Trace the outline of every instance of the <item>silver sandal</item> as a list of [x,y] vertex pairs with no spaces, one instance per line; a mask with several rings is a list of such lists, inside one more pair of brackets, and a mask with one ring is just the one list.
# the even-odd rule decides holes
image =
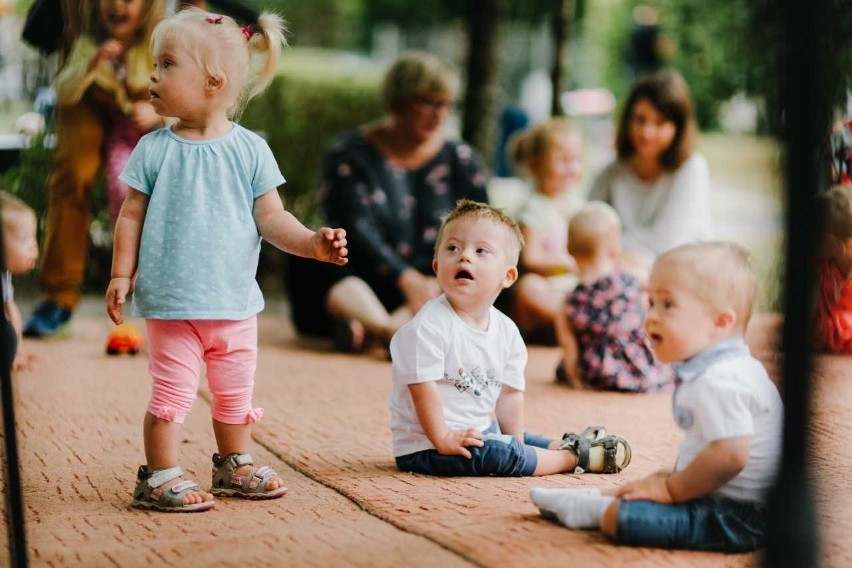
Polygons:
[[257,500],[273,499],[283,496],[289,489],[283,485],[273,490],[267,490],[267,484],[270,479],[277,478],[281,480],[280,476],[270,467],[266,466],[255,468],[247,475],[240,475],[235,473],[239,467],[255,464],[250,454],[239,454],[233,453],[223,457],[217,453],[212,458],[214,466],[213,471],[211,493],[217,496],[226,497],[236,497]]
[[214,507],[215,503],[213,500],[190,504],[184,504],[183,499],[189,491],[205,492],[195,481],[185,480],[177,483],[166,489],[159,489],[162,485],[182,476],[185,471],[179,466],[160,470],[148,471],[147,466],[143,465],[139,469],[137,475],[137,484],[133,494],[131,506],[135,508],[165,512],[198,512],[208,510]]

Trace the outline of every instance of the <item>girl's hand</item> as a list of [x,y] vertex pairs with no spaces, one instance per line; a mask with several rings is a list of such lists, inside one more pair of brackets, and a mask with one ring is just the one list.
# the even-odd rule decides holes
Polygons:
[[106,295],[107,311],[111,320],[117,325],[124,323],[122,309],[132,285],[132,278],[121,278],[112,278],[109,285]]
[[449,430],[442,439],[440,439],[436,445],[436,450],[442,455],[460,455],[468,459],[473,458],[467,446],[481,447],[485,444],[482,440],[482,433],[474,428],[469,428],[464,430]]
[[130,104],[128,116],[133,125],[137,128],[144,131],[150,131],[160,126],[163,122],[163,118],[156,113],[152,105],[146,101],[137,101]]
[[122,43],[115,39],[109,39],[100,45],[95,55],[92,59],[89,65],[89,71],[94,70],[106,61],[118,58],[124,52],[124,47]]
[[321,261],[333,263],[339,265],[345,265],[348,261],[348,251],[346,247],[347,241],[345,237],[347,232],[341,228],[333,229],[328,227],[324,227],[315,232],[312,238],[312,245],[314,258]]

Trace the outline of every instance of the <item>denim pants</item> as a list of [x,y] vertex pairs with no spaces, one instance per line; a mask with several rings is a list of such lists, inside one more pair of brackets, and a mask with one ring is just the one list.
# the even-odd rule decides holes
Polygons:
[[616,539],[618,543],[627,545],[729,552],[745,552],[764,546],[766,538],[766,512],[764,504],[736,501],[712,495],[677,504],[663,504],[646,501],[620,501]]
[[471,459],[458,455],[441,455],[437,450],[431,449],[396,457],[396,463],[400,470],[423,474],[443,476],[490,476],[507,477],[530,476],[535,470],[538,461],[533,447],[546,448],[552,440],[536,434],[524,433],[524,443],[519,442],[516,438],[502,434],[496,422],[492,422],[491,426],[483,431],[483,447],[467,447],[472,455]]

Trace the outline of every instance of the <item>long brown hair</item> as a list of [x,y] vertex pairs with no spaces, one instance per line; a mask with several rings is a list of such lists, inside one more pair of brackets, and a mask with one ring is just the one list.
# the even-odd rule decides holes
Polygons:
[[680,74],[672,70],[663,70],[640,77],[633,85],[620,119],[616,139],[616,151],[619,159],[624,160],[632,156],[635,150],[630,134],[630,124],[636,103],[641,100],[646,100],[667,119],[673,122],[676,128],[676,133],[670,145],[660,156],[660,165],[667,170],[675,170],[692,155],[696,131],[693,104],[687,83]]

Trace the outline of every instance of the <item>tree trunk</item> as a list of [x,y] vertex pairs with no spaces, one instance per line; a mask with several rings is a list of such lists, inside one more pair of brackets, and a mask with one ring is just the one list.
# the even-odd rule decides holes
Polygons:
[[560,116],[564,114],[561,103],[561,95],[565,88],[565,75],[564,71],[566,58],[566,51],[571,31],[571,24],[574,12],[575,0],[554,0],[554,9],[552,21],[552,29],[554,41],[554,59],[551,74],[552,93],[551,116]]
[[462,137],[480,151],[486,161],[490,163],[495,143],[495,128],[498,113],[500,80],[499,51],[500,40],[499,35],[501,23],[505,16],[505,0],[468,0],[467,22],[468,34],[467,84],[464,98],[464,115],[462,129]]

